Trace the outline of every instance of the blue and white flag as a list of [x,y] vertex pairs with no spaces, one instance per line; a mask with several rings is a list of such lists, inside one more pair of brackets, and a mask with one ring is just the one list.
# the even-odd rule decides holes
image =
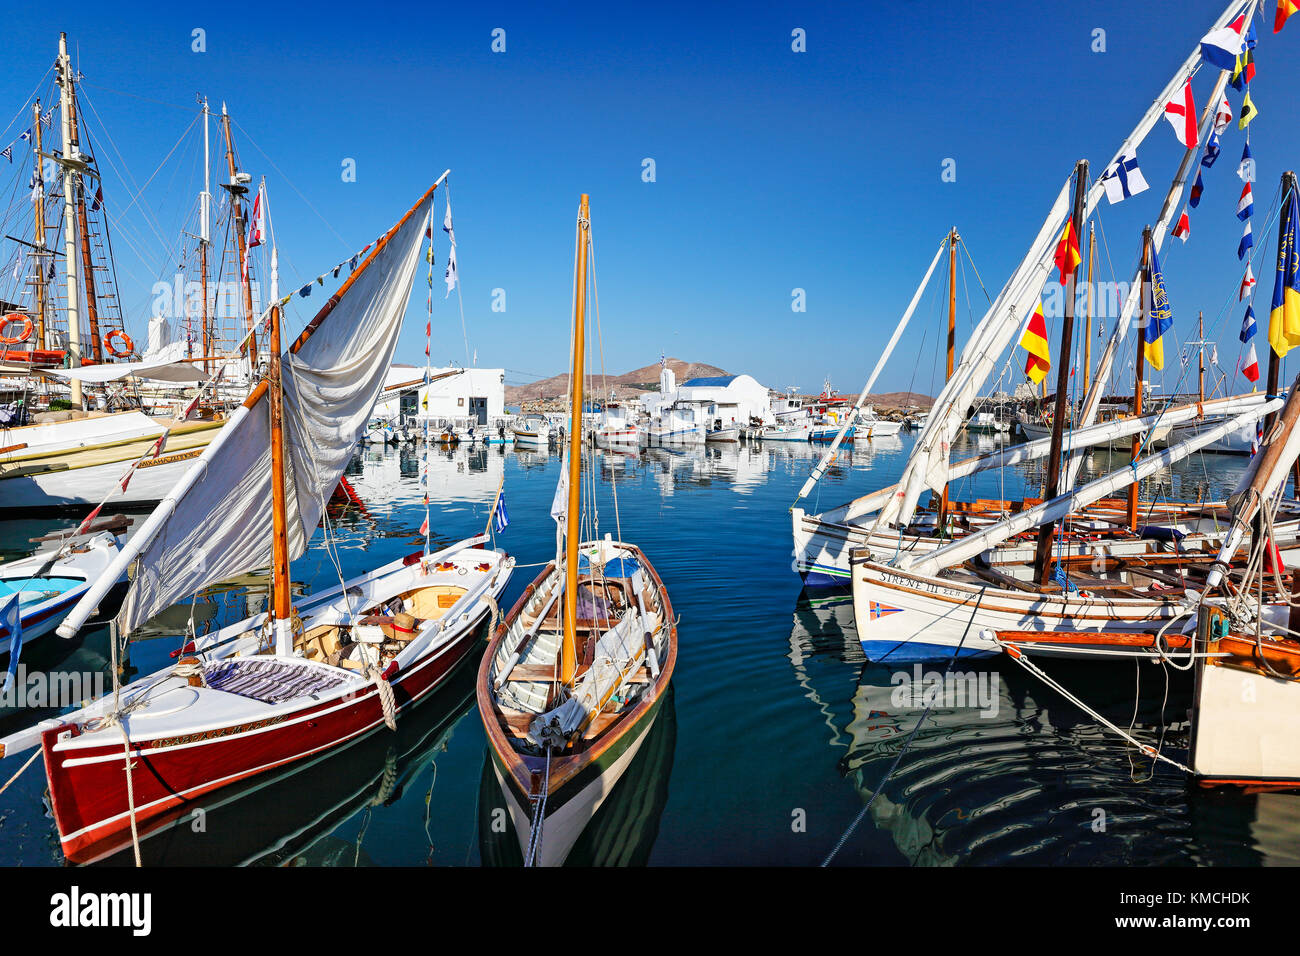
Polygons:
[[497,533],[503,532],[510,522],[509,516],[504,495],[501,495],[498,499],[495,515],[495,528]]
[[7,159],[12,164],[12,144],[0,151],[0,155]]
[[1253,239],[1251,222],[1247,220],[1244,231],[1239,244],[1238,255],[1239,261],[1245,259],[1248,251],[1253,247]]
[[1247,343],[1257,334],[1257,325],[1253,309],[1250,305],[1248,305],[1239,334],[1239,338],[1242,343]]
[[1114,204],[1145,190],[1149,187],[1139,168],[1135,150],[1122,154],[1103,174],[1102,181],[1109,203]]
[[10,639],[9,657],[9,667],[4,679],[3,686],[0,691],[8,690],[15,680],[22,647],[22,630],[20,600],[22,591],[16,591],[0,613],[0,625]]
[[1244,147],[1242,158],[1238,167],[1237,174],[1245,183],[1253,183],[1256,178],[1256,171],[1255,162],[1251,154],[1248,140]]
[[32,129],[28,128],[20,137],[20,141],[30,141],[32,138]]
[[449,235],[450,249],[448,256],[448,262],[444,277],[447,289],[444,299],[448,297],[455,287],[458,279],[456,255],[456,243],[453,226],[452,214],[448,200],[445,212],[443,230]]
[[1202,157],[1200,163],[1203,168],[1211,168],[1220,154],[1219,133],[1217,130],[1210,133],[1205,146],[1205,153]]

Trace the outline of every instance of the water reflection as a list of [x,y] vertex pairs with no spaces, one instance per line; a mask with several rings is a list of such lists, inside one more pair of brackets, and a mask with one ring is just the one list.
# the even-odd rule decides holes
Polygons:
[[[1141,756],[1083,712],[1015,667],[957,665],[956,675],[985,682],[989,699],[962,700],[960,693],[939,696],[890,777],[882,781],[925,708],[926,680],[939,677],[943,667],[890,667],[865,663],[860,651],[849,597],[813,599],[806,592],[795,605],[789,657],[803,694],[822,714],[840,775],[865,803],[871,798],[870,825],[888,834],[899,852],[911,865],[1020,864],[1059,865],[1294,864],[1298,858],[1295,834],[1300,827],[1300,797],[1294,794],[1249,794],[1238,791],[1205,791],[1190,785],[1180,773]],[[1053,663],[1051,675],[1115,723],[1180,760],[1185,757],[1190,681],[1170,673],[1166,703],[1165,673],[1150,664],[1108,665]],[[841,862],[854,862],[851,843]],[[1142,691],[1135,711],[1136,680]],[[833,660],[839,667],[813,666]]]

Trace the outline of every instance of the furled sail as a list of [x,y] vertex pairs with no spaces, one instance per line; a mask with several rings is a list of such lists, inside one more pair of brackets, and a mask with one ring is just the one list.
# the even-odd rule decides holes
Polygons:
[[1136,481],[1140,481],[1206,447],[1228,434],[1281,407],[1281,399],[1273,398],[1247,411],[1212,426],[1180,443],[1095,480],[1074,491],[1069,491],[1009,517],[987,528],[960,538],[950,544],[919,556],[904,555],[899,561],[899,566],[918,574],[932,575],[944,568],[959,564],[1021,533],[1045,524],[1062,520],[1075,510],[1099,500]]
[[[1247,395],[1233,396],[1173,407],[1141,418],[1129,417],[1079,428],[1070,432],[1071,448],[1079,450],[1081,455],[1095,446],[1141,434],[1158,425],[1170,427],[1215,416],[1237,414],[1265,404],[1270,398],[1261,392]],[[1042,458],[1049,454],[1051,441],[1049,437],[1004,447],[996,451],[958,461],[951,466],[950,479],[956,481],[978,472],[1010,466]],[[822,522],[841,523],[853,521],[874,513],[900,488],[895,484],[863,496],[845,505],[822,512],[818,517]]]
[[[282,357],[287,515],[291,558],[301,555],[314,532],[324,508],[364,432],[391,362],[419,263],[421,243],[429,223],[435,185],[382,239]],[[120,632],[125,635],[163,609],[209,585],[270,564],[272,534],[270,406],[266,382],[258,386],[86,596],[58,630],[65,637],[75,633],[126,567],[134,565],[133,579],[117,619]]]
[[[1069,181],[1062,187],[1046,219],[1025,256],[975,330],[963,353],[958,368],[936,401],[899,482],[899,490],[881,509],[877,526],[900,526],[909,522],[924,490],[939,490],[950,480],[949,452],[966,410],[972,405],[997,362],[1028,315],[1028,311],[1045,284],[1058,238],[1069,210]],[[1107,169],[1126,154],[1136,150],[1164,114],[1164,106],[1202,60],[1199,42],[1107,164]],[[1222,28],[1245,9],[1253,10],[1257,0],[1233,0],[1216,21],[1211,30]],[[1083,218],[1091,214],[1105,189],[1100,176],[1087,192]]]

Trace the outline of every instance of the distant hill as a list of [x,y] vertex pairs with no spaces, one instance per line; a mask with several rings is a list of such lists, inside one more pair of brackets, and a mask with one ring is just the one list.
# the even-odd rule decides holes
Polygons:
[[[882,408],[896,408],[900,409],[914,407],[927,409],[931,407],[934,400],[931,396],[907,391],[880,393],[873,393],[868,396],[868,404]],[[857,394],[844,396],[851,401],[856,401]]]
[[[661,366],[657,363],[617,375],[612,374],[602,377],[598,368],[591,377],[594,389],[603,390],[606,385],[619,399],[635,398],[658,389]],[[507,386],[505,393],[506,405],[515,405],[547,399],[556,399],[568,394],[570,377],[568,372],[525,385]],[[678,384],[690,378],[727,375],[725,370],[708,364],[692,363],[669,357],[666,364],[674,371]]]

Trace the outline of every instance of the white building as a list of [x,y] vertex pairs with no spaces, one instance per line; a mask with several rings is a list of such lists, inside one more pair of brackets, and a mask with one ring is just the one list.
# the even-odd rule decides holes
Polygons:
[[505,372],[503,368],[481,369],[432,368],[432,383],[423,387],[424,368],[416,366],[394,365],[389,370],[374,413],[374,418],[387,419],[426,417],[437,420],[466,420],[484,424],[505,416]]
[[678,385],[673,370],[665,367],[661,370],[659,395],[645,395],[646,408],[653,415],[663,408],[676,403],[704,406],[714,406],[712,417],[721,419],[726,426],[735,423],[746,426],[753,417],[769,423],[773,419],[768,389],[747,374],[691,378]]

